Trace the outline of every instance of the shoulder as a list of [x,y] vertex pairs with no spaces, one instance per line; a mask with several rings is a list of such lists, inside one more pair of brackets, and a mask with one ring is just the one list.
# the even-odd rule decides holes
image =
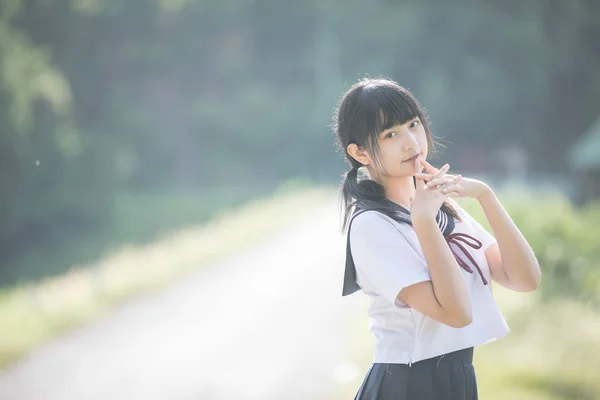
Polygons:
[[454,208],[463,221],[464,222],[469,222],[472,220],[472,216],[462,207],[461,207],[459,203],[454,200],[455,199],[448,198],[448,200],[447,200]]
[[405,230],[411,229],[408,224],[401,223],[378,211],[373,210],[369,210],[363,212],[355,217],[352,222],[349,233],[351,242],[388,242],[394,238],[404,238],[406,234]]
[[372,210],[367,210],[354,217],[349,234],[360,233],[374,233],[381,231],[398,230],[398,222],[386,215],[378,211]]
[[460,213],[464,213],[465,211],[460,205],[457,201],[451,198],[449,198],[448,197],[447,202],[451,205]]
[[390,223],[394,221],[391,218],[384,214],[378,211],[372,210],[367,210],[362,212],[358,215],[353,218],[353,227],[360,226],[365,226],[376,225],[384,223]]
[[483,250],[486,250],[488,247],[496,242],[496,240],[492,234],[488,230],[484,228],[478,220],[461,207],[456,201],[449,199],[451,204],[454,206],[462,220],[461,223],[456,224],[457,229],[465,233],[471,234],[471,235],[476,237],[483,242]]

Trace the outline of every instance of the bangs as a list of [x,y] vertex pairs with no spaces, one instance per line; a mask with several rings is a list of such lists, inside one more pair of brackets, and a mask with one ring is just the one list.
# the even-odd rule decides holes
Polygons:
[[367,79],[360,82],[350,92],[355,94],[355,101],[349,100],[349,104],[345,108],[346,112],[340,120],[348,124],[349,142],[364,146],[369,150],[380,170],[385,172],[383,165],[380,161],[378,139],[382,132],[394,126],[403,124],[419,116],[426,132],[428,142],[431,146],[431,140],[427,118],[421,105],[418,101],[410,92],[393,81],[376,79],[378,80]]
[[391,80],[366,78],[360,81],[347,92],[340,105],[336,127],[339,132],[346,132],[347,136],[343,142],[345,148],[348,143],[355,143],[360,146],[366,146],[375,157],[378,153],[378,138],[382,132],[396,125],[401,125],[415,118],[419,117],[427,135],[428,144],[431,140],[431,136],[426,115],[421,105],[411,92]]
[[367,131],[372,135],[378,135],[382,132],[394,126],[403,124],[417,117],[423,117],[423,112],[421,106],[415,98],[405,90],[399,86],[390,84],[384,85],[379,84],[377,85],[367,85],[364,89],[362,98],[367,112],[366,119]]

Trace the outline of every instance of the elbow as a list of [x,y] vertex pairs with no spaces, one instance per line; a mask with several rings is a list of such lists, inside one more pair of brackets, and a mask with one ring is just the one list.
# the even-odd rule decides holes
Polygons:
[[468,317],[456,318],[450,321],[448,321],[447,325],[454,328],[463,328],[470,325],[472,322],[472,318],[473,317],[469,316]]
[[456,328],[464,328],[472,323],[472,314],[470,309],[463,312],[458,313],[445,321],[445,324],[451,327]]
[[538,262],[535,256],[530,265],[529,272],[530,270],[529,279],[525,283],[524,288],[526,292],[530,292],[534,291],[538,289],[540,285],[542,277],[541,276],[541,269]]
[[537,278],[536,279],[532,279],[528,281],[521,284],[520,292],[532,292],[538,289],[541,279]]
[[541,281],[541,273],[538,266],[537,272],[536,270],[528,279],[527,279],[520,283],[520,290],[518,291],[525,292],[532,292],[538,289],[540,285]]

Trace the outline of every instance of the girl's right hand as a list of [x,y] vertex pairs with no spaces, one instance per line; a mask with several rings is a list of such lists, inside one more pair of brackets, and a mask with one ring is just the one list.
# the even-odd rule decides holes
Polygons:
[[420,174],[416,174],[416,194],[411,205],[411,216],[413,219],[418,218],[428,218],[436,216],[443,203],[449,198],[454,192],[442,193],[445,188],[457,183],[463,178],[460,174],[450,179],[445,176],[450,167],[446,163],[433,178],[430,183],[435,183],[426,185],[424,177]]

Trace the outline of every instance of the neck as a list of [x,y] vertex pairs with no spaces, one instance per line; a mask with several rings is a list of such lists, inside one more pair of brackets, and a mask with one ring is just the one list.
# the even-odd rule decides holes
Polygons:
[[386,197],[393,202],[400,205],[408,210],[410,210],[416,191],[414,184],[413,177],[409,176],[410,177],[393,178],[389,179],[383,184]]

